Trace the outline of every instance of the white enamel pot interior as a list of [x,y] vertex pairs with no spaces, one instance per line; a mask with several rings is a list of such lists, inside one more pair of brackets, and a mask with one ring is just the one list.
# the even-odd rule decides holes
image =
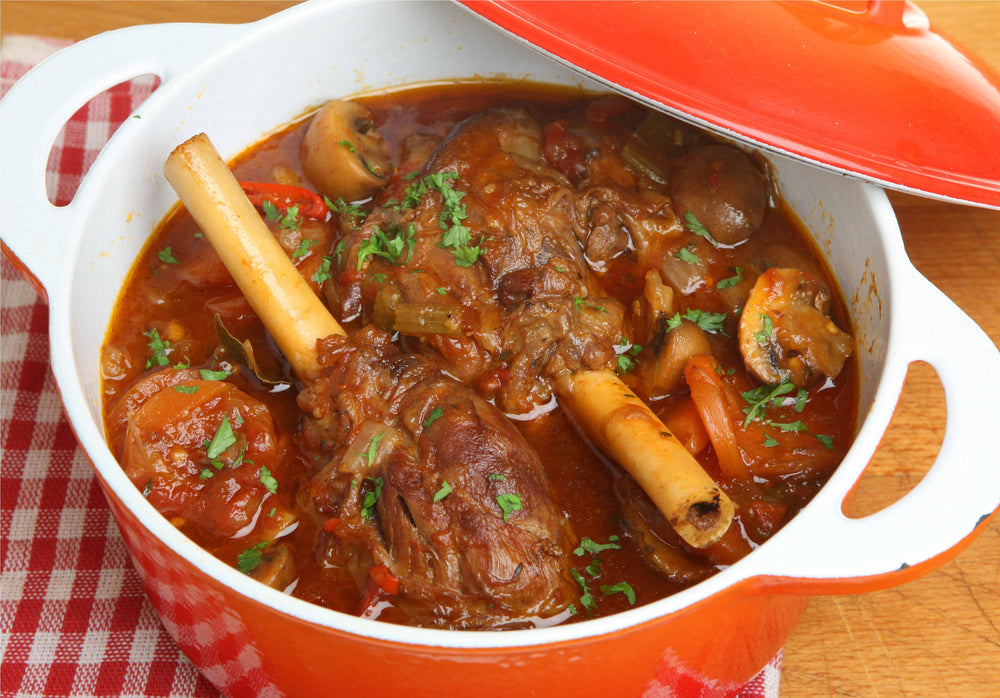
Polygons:
[[[168,153],[188,136],[204,131],[228,158],[328,98],[416,82],[478,76],[501,76],[601,87],[491,29],[457,6],[445,3],[310,2],[256,23],[238,26],[171,24],[122,29],[77,44],[46,61],[13,87],[2,103],[2,164],[8,173],[15,162],[23,176],[2,178],[3,242],[43,285],[49,301],[52,365],[70,420],[104,487],[163,547],[164,555],[186,561],[240,596],[296,621],[404,648],[448,647],[455,652],[526,650],[536,651],[657,625],[736,588],[783,594],[847,591],[899,583],[955,554],[1000,504],[1000,476],[991,442],[996,414],[990,396],[1000,392],[1000,355],[986,335],[909,264],[891,207],[882,190],[772,154],[768,155],[785,199],[813,233],[840,282],[854,322],[862,379],[859,433],[852,449],[829,483],[793,521],[747,558],[697,586],[658,602],[613,616],[561,627],[504,633],[440,631],[400,627],[329,611],[265,588],[204,552],[179,533],[143,499],[108,452],[101,423],[100,348],[120,286],[153,227],[177,201],[161,172]],[[919,485],[899,502],[862,520],[844,517],[841,504],[869,461],[890,418],[910,361],[927,361],[938,371],[947,400],[947,427],[938,459]],[[56,209],[45,198],[44,172],[49,149],[64,121],[91,97],[118,82],[144,74],[157,74],[163,83],[114,136],[68,206]]]

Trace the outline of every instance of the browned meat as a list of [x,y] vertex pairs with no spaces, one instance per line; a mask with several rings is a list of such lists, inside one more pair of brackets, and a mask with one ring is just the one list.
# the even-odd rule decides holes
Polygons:
[[[333,297],[342,318],[358,318],[421,340],[415,345],[429,349],[453,374],[510,412],[525,412],[551,399],[550,379],[561,372],[612,367],[622,330],[623,308],[619,302],[606,296],[589,268],[576,231],[579,226],[575,191],[565,176],[548,164],[542,154],[542,126],[523,109],[489,111],[464,121],[436,149],[414,178],[397,178],[382,195],[400,206],[377,206],[361,227],[348,234]],[[595,254],[606,256],[621,242],[617,231],[597,233],[593,246]],[[435,307],[439,314],[428,323],[414,320]]]
[[[398,582],[394,603],[417,624],[467,628],[516,627],[566,612],[575,589],[568,573],[568,539],[564,518],[551,498],[544,470],[535,452],[500,412],[457,380],[447,377],[426,357],[400,353],[385,332],[368,327],[349,340],[333,337],[321,342],[321,360],[328,372],[300,395],[299,403],[308,416],[303,433],[304,444],[314,452],[334,453],[332,458],[313,478],[307,494],[320,517],[335,524],[330,535],[322,535],[320,554],[335,548],[339,554],[328,559],[351,559],[349,571],[362,586],[382,568]],[[371,603],[362,612],[373,613]]]

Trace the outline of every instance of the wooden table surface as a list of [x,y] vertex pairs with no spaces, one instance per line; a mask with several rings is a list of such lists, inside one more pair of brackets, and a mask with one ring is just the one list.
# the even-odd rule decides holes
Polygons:
[[[816,696],[1000,696],[1000,520],[999,516],[958,558],[919,580],[891,590],[861,595],[816,598],[786,646],[780,693],[785,698]],[[919,270],[963,308],[1000,346],[1000,212],[930,201],[900,194],[891,194],[909,255]],[[0,1],[0,32],[31,33],[77,39],[105,30],[133,24],[168,21],[242,22],[263,17],[293,3],[285,2],[28,2]],[[911,368],[899,407],[883,444],[862,480],[848,513],[865,515],[891,503],[915,485],[936,454],[943,432],[944,411],[942,393],[933,369],[919,363]],[[936,30],[979,55],[1000,72],[1000,1],[972,2],[919,2]],[[1000,450],[993,456],[1000,466]]]

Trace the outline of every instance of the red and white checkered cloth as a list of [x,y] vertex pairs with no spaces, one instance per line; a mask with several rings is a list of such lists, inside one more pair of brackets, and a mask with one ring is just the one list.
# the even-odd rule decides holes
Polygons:
[[[49,366],[48,310],[30,285],[3,258],[0,327],[0,401],[2,405],[2,465],[0,489],[0,697],[22,698],[84,696],[207,698],[221,695],[182,653],[167,634],[145,596],[88,461],[76,442],[63,410]],[[47,175],[49,198],[58,205],[70,202],[84,174],[111,134],[156,87],[156,79],[145,75],[99,95],[70,119],[51,152]],[[0,95],[37,62],[67,44],[53,39],[12,35],[3,38]],[[781,660],[780,654],[741,692],[741,698],[775,698],[778,694]]]

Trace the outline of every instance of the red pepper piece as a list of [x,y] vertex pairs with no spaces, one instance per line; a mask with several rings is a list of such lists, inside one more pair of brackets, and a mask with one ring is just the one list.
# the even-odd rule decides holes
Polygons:
[[311,190],[296,186],[265,182],[240,182],[241,187],[253,205],[257,207],[262,206],[265,199],[277,207],[286,209],[291,206],[298,205],[300,215],[319,220],[325,219],[329,210],[323,198]]

